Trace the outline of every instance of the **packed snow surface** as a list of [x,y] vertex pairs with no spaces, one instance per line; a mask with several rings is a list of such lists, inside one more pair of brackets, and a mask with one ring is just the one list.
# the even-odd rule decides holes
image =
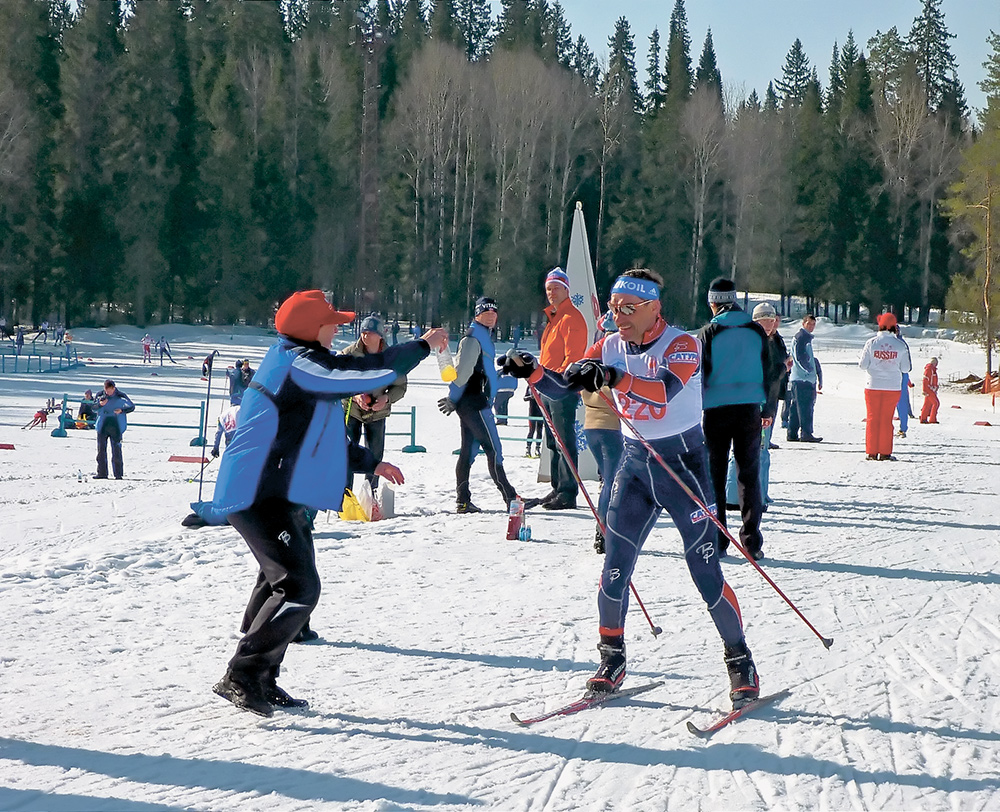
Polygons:
[[[1000,809],[1000,478],[999,419],[989,396],[968,394],[947,381],[983,370],[982,350],[923,331],[910,331],[917,414],[922,366],[936,354],[943,384],[940,426],[912,422],[892,464],[865,461],[863,377],[855,359],[871,328],[820,323],[814,344],[827,384],[815,408],[820,445],[792,444],[776,431],[769,511],[764,515],[765,569],[822,634],[836,639],[829,652],[746,560],[730,556],[722,566],[740,601],[764,693],[790,688],[787,698],[703,742],[686,731],[686,721],[705,724],[729,704],[721,644],[685,568],[677,534],[664,516],[649,538],[636,571],[635,586],[663,634],[654,639],[634,600],[627,630],[630,686],[663,679],[663,687],[605,707],[520,730],[508,717],[549,711],[578,697],[597,662],[596,591],[601,562],[593,550],[594,520],[585,510],[529,513],[532,541],[505,541],[506,514],[481,459],[473,468],[473,497],[485,514],[454,514],[454,467],[459,421],[440,415],[434,402],[445,393],[432,358],[415,370],[389,430],[406,432],[411,405],[424,453],[403,454],[409,436],[389,437],[386,458],[402,467],[407,481],[395,491],[396,517],[376,523],[347,522],[320,513],[314,538],[325,591],[313,619],[319,642],[289,647],[280,682],[312,707],[264,720],[238,710],[211,692],[232,653],[257,567],[242,539],[231,527],[186,529],[179,525],[199,491],[198,465],[169,461],[171,455],[197,455],[197,409],[208,393],[200,361],[219,348],[209,405],[210,437],[224,404],[222,371],[239,357],[258,362],[274,338],[262,331],[163,326],[177,364],[142,365],[139,328],[71,331],[86,367],[59,374],[0,375],[0,441],[16,446],[0,452],[0,619],[0,810],[469,810]],[[47,398],[68,395],[71,406],[110,376],[138,404],[124,442],[125,480],[94,481],[95,433],[81,430],[53,438],[54,414],[45,429],[21,429]],[[508,475],[524,496],[545,494],[516,424],[502,430]],[[204,494],[210,498],[217,463],[204,471]],[[526,415],[522,384],[511,411]]]

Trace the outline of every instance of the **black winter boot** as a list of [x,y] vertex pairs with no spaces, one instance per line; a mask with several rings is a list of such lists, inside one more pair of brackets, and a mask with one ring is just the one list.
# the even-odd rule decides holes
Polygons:
[[218,695],[226,699],[239,708],[264,717],[271,717],[273,713],[273,708],[265,693],[264,688],[258,679],[228,670],[223,678],[213,687],[213,691]]
[[736,646],[726,646],[724,659],[728,670],[731,686],[730,698],[735,710],[758,698],[759,694],[759,677],[750,651],[744,642]]

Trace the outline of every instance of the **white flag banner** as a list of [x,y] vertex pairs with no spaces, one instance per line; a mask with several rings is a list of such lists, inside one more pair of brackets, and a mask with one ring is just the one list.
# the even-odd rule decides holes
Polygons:
[[[596,286],[581,202],[577,202],[571,231],[567,261],[565,269],[570,282],[570,297],[572,302],[583,315],[587,323],[589,339],[588,345],[596,340],[597,328],[602,312],[596,290]],[[583,430],[585,407],[581,401],[577,411],[575,438],[562,438],[568,444],[575,440],[578,449],[580,477],[585,480],[598,480],[596,460],[590,452]],[[549,482],[549,452],[547,446],[543,450],[539,463],[538,482]],[[590,495],[596,506],[597,492]],[[581,494],[578,501],[586,503]]]

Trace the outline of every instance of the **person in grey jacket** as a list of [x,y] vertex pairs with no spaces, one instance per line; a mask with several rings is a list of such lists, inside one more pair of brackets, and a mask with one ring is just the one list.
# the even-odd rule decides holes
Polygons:
[[123,480],[122,436],[127,426],[126,414],[134,412],[135,406],[127,395],[117,388],[113,380],[105,380],[103,394],[98,397],[96,426],[98,447],[97,460],[97,472],[93,479],[108,479],[107,445],[110,440],[112,455],[112,469],[115,480]]

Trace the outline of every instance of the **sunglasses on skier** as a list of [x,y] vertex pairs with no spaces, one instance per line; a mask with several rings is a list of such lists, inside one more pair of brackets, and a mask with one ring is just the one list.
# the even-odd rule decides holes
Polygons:
[[653,300],[648,300],[637,303],[621,304],[616,304],[608,303],[608,308],[613,315],[619,315],[630,316],[635,314],[636,310],[640,307],[651,304]]

